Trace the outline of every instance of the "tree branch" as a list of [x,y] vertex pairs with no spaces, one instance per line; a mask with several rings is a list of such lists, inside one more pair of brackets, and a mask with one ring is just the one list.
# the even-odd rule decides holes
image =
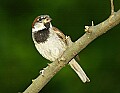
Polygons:
[[[42,70],[40,75],[34,80],[33,79],[32,84],[22,93],[38,93],[50,80],[56,73],[60,70],[77,54],[82,50],[95,39],[99,36],[105,33],[113,27],[120,23],[120,11],[119,9],[116,13],[112,10],[114,10],[112,3],[111,5],[111,15],[108,19],[101,23],[95,26],[94,25],[93,23],[92,26],[88,26],[84,27],[87,29],[85,29],[86,33],[80,38],[75,42],[70,45],[64,53],[61,58],[60,58],[54,62],[53,61],[50,65],[49,63],[48,66]],[[111,0],[111,2],[114,1],[112,0]]]

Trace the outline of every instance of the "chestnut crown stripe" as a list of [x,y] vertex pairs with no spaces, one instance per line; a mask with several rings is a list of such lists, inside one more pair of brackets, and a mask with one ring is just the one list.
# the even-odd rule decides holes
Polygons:
[[39,16],[37,17],[36,17],[32,24],[32,28],[34,28],[35,23],[39,21],[37,20],[41,17]]

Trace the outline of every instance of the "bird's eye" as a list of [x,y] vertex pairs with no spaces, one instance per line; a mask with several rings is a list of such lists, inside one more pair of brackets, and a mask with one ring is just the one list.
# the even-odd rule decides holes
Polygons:
[[46,18],[46,22],[47,21],[50,19]]

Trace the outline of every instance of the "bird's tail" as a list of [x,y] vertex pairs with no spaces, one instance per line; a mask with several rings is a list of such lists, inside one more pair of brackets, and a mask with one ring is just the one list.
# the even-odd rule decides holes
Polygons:
[[90,80],[85,73],[81,67],[76,61],[75,59],[72,59],[69,63],[72,69],[77,73],[81,80],[85,83],[86,82],[90,82]]

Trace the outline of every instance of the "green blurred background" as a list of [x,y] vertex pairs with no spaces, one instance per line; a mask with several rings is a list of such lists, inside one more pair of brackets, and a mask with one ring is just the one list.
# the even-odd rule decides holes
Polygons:
[[[94,24],[98,24],[108,18],[110,14],[110,0],[20,0],[1,0],[0,3],[0,93],[14,93],[23,92],[31,83],[32,79],[36,78],[39,74],[40,69],[47,66],[48,60],[44,59],[37,51],[34,46],[31,36],[31,26],[32,22],[36,16],[43,14],[47,14],[51,16],[53,20],[52,24],[57,27],[61,30],[67,35],[71,36],[72,40],[75,41],[84,34],[84,25],[91,25],[91,21],[94,20]],[[40,93],[120,93],[120,25],[118,25],[110,31],[98,38],[79,54],[80,56],[80,63],[88,75],[92,82],[83,84],[78,77],[69,66],[64,67],[60,72],[56,74],[48,84],[44,87]],[[114,0],[116,12],[120,7],[120,0]]]

